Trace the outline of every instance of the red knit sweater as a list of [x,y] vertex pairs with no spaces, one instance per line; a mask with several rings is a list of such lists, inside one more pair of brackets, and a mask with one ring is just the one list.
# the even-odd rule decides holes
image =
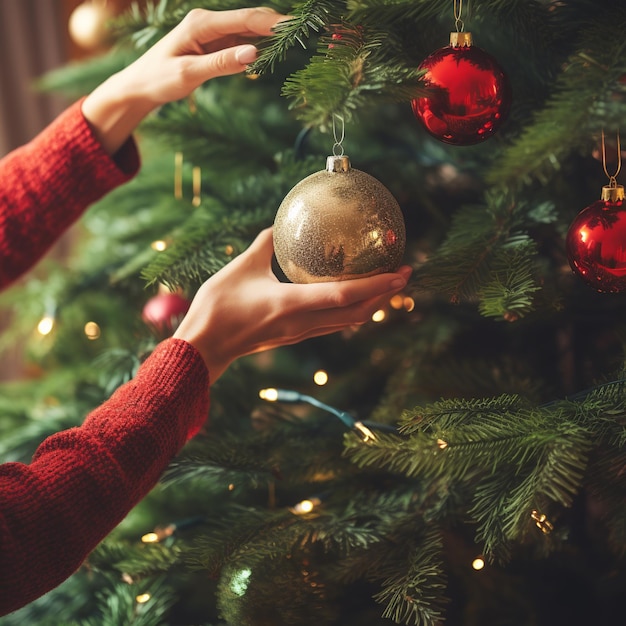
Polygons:
[[[170,339],[162,342],[142,365],[134,379],[117,390],[110,399],[87,416],[82,425],[51,436],[38,448],[30,464],[4,463],[0,467],[0,616],[15,610],[52,589],[76,571],[91,550],[123,519],[132,507],[155,485],[164,469],[189,438],[196,434],[208,415],[208,371],[197,350],[182,340]],[[81,112],[79,100],[31,142],[0,160],[0,287],[4,287],[32,266],[82,213],[87,206],[136,174],[140,160],[133,140],[129,140],[112,160],[97,142]]]

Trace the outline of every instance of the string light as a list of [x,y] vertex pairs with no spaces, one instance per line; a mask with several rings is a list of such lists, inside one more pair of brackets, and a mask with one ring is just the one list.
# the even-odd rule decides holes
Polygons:
[[477,571],[478,571],[482,570],[485,566],[485,562],[482,556],[477,556],[472,562],[472,568]]
[[37,326],[37,330],[43,337],[51,333],[54,327],[55,321],[53,316],[49,315],[45,315],[39,322]]
[[373,314],[371,318],[373,322],[381,323],[386,317],[386,312],[382,309],[380,309],[373,313]]
[[403,308],[404,306],[404,298],[401,294],[396,294],[390,299],[389,303],[392,308],[398,310]]
[[313,380],[317,385],[322,386],[326,384],[327,384],[329,378],[327,372],[323,370],[319,370],[313,375]]
[[151,243],[151,248],[156,251],[161,252],[166,250],[168,246],[167,242],[163,240],[156,240]]
[[141,538],[142,543],[158,543],[174,535],[179,530],[197,525],[206,522],[205,518],[201,516],[198,516],[187,519],[171,523],[165,526],[155,528],[154,530],[145,534]]
[[148,602],[151,598],[151,594],[147,593],[143,593],[136,596],[136,602],[140,604],[143,604]]
[[269,402],[274,402],[278,400],[278,390],[274,388],[268,388],[266,389],[261,389],[259,393],[260,398]]
[[309,513],[321,504],[321,500],[316,497],[311,498],[303,500],[297,504],[290,508],[290,511],[298,515],[303,515]]
[[[315,398],[295,391],[272,388],[267,388],[259,391],[259,397],[270,402],[299,403],[307,403],[324,410],[334,415],[340,419],[345,426],[359,434],[364,442],[376,441],[377,437],[367,424],[356,419],[346,412],[335,408],[320,401]],[[379,424],[373,425],[371,426],[381,430],[397,432],[395,428],[388,425]]]
[[535,521],[535,525],[545,534],[550,534],[553,529],[553,525],[548,519],[546,515],[537,511],[536,509],[531,512],[531,518]]
[[173,535],[177,528],[177,524],[169,524],[168,526],[156,528],[153,532],[145,533],[140,540],[144,543],[156,543],[161,541]]
[[90,321],[85,324],[84,328],[84,332],[87,338],[92,341],[98,339],[101,335],[101,330],[99,326],[96,322]]

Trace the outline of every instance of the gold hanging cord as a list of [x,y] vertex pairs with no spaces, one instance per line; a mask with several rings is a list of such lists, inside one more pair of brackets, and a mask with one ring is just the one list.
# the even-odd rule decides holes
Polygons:
[[606,154],[605,132],[603,129],[601,134],[602,156],[602,163],[605,174],[609,180],[609,185],[603,187],[602,194],[602,200],[606,201],[615,202],[620,201],[624,199],[624,187],[617,184],[617,177],[621,169],[621,148],[619,130],[616,137],[617,163],[615,173],[612,175],[608,172]]
[[[343,142],[345,137],[345,122],[343,116],[337,114],[333,114],[332,121],[332,127],[334,140],[333,151],[333,156],[343,156],[344,154]],[[339,137],[336,123],[336,119],[338,119],[340,123],[340,132]]]
[[450,47],[467,47],[472,45],[473,41],[471,32],[465,32],[465,25],[462,18],[463,8],[463,0],[453,0],[453,10],[455,21],[455,25],[456,31],[450,32]]
[[457,4],[457,0],[453,0],[453,8],[455,20],[455,26],[457,32],[464,32],[464,23],[461,17],[463,9],[463,0],[458,0],[458,7]]

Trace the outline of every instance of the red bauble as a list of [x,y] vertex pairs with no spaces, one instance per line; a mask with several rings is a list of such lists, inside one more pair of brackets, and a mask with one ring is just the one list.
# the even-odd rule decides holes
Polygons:
[[[425,59],[419,67],[427,70],[423,77],[425,84],[432,92],[426,97],[420,97],[412,100],[412,109],[417,119],[421,121],[427,131],[442,142],[455,145],[472,145],[486,140],[496,132],[508,115],[511,103],[511,90],[507,76],[492,56],[483,50],[471,44],[471,33],[452,33],[450,46],[437,50]],[[466,45],[451,45],[458,39]]]
[[191,303],[187,299],[175,293],[160,293],[148,300],[142,311],[142,318],[145,323],[151,325],[159,332],[163,334],[171,334],[176,328],[188,310]]
[[[624,201],[623,186],[619,194],[619,189],[604,187],[603,198],[582,210],[571,224],[566,237],[566,251],[568,260],[573,271],[598,292],[605,293],[620,293],[626,290],[626,205]],[[605,193],[608,189],[612,193]]]

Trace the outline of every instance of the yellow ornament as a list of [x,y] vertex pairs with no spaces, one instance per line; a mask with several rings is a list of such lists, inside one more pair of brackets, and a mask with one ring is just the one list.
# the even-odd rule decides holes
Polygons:
[[349,156],[328,156],[325,170],[314,173],[296,184],[282,201],[275,217],[273,233],[276,260],[287,278],[293,283],[311,283],[353,279],[396,270],[400,265],[404,252],[406,240],[405,224],[400,207],[390,191],[373,176],[351,167]]

